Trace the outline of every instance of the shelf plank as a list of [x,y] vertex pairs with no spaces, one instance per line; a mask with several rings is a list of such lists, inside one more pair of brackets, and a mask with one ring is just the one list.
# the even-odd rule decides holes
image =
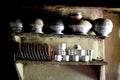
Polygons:
[[105,61],[99,61],[85,62],[75,62],[71,61],[67,62],[63,61],[60,62],[56,61],[36,61],[22,60],[16,60],[15,63],[21,63],[25,64],[28,63],[33,64],[31,63],[42,64],[49,64],[58,65],[56,64],[63,65],[94,65],[98,66],[96,65],[102,66],[103,65],[107,65],[107,62]]
[[88,38],[99,39],[101,40],[106,39],[102,36],[93,35],[89,35],[75,34],[47,34],[33,33],[14,33],[11,35],[15,36],[24,37],[52,37],[65,38],[63,37],[71,38],[75,37],[84,38]]

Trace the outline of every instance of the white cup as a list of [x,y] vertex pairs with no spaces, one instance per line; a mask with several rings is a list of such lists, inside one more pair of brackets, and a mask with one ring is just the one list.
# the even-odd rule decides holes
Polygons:
[[55,61],[62,61],[62,55],[55,55]]
[[87,62],[89,62],[89,56],[87,55],[83,56],[82,57],[82,61]]
[[70,56],[68,55],[64,55],[63,58],[64,61],[70,61]]
[[76,49],[69,49],[68,51],[68,55],[75,55],[76,53]]
[[83,56],[87,55],[85,54],[85,50],[81,49],[82,50],[78,50],[78,55]]
[[66,51],[64,50],[59,49],[58,52],[59,55],[66,55]]
[[73,61],[77,61],[75,62],[79,61],[79,55],[73,55]]
[[66,43],[61,43],[58,45],[58,49],[65,50],[66,48]]
[[87,54],[89,55],[89,61],[92,61],[93,55],[93,50],[87,50]]

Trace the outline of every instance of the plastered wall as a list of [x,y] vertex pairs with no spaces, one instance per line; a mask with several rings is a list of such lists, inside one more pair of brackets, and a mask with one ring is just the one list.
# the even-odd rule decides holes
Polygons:
[[105,39],[105,52],[106,60],[108,61],[108,65],[106,67],[106,76],[107,80],[120,80],[120,18],[118,13],[114,13],[104,12],[104,16],[105,18],[109,18],[113,21],[113,25],[114,25],[112,33],[110,33],[108,38]]

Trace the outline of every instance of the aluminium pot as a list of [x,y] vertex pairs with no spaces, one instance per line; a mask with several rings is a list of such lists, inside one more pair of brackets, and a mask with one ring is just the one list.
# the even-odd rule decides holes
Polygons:
[[79,33],[83,35],[89,35],[87,33],[89,32],[92,27],[92,25],[90,21],[86,20],[82,19],[84,20],[80,20],[79,23],[75,24],[69,25],[70,29],[71,27],[72,29],[75,33]]
[[113,24],[111,20],[106,18],[98,18],[93,21],[94,26],[94,30],[97,35],[100,36],[106,37],[111,33],[113,28]]

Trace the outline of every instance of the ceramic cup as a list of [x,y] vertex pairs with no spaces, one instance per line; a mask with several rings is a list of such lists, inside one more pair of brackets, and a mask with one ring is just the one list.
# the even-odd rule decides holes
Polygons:
[[89,61],[92,61],[93,55],[93,50],[87,50],[87,53],[89,57]]
[[66,48],[66,43],[59,43],[58,45],[58,49],[63,50],[67,49]]
[[55,55],[55,61],[62,61],[62,55]]
[[79,60],[79,55],[73,55],[73,61],[74,61],[78,62]]
[[70,61],[70,56],[68,55],[64,55],[63,58],[64,61]]
[[85,50],[81,49],[76,51],[78,52],[78,55],[83,56],[85,56]]
[[75,55],[76,53],[76,49],[69,49],[68,51],[68,55]]
[[89,56],[87,55],[83,56],[82,57],[82,61],[87,62],[89,62]]
[[66,55],[66,51],[64,50],[58,49],[58,54],[61,55]]

